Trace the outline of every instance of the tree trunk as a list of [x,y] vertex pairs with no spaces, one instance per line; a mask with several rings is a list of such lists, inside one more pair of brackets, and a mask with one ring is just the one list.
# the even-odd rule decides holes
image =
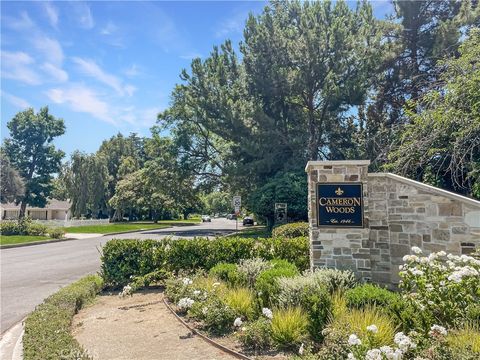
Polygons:
[[20,208],[19,217],[19,219],[21,219],[25,217],[27,202],[26,200],[22,200]]

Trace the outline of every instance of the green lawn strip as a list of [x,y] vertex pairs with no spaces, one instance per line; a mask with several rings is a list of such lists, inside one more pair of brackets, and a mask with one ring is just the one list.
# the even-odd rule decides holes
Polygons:
[[142,221],[134,222],[124,222],[96,225],[92,225],[68,227],[63,228],[66,233],[94,233],[105,234],[131,231],[138,230],[160,229],[172,226],[187,226],[195,224],[199,222],[199,219],[189,219],[185,220],[162,220],[157,223],[154,223],[150,221],[140,222]]
[[0,245],[7,245],[16,244],[27,243],[45,240],[56,240],[46,236],[39,236],[19,235],[1,235],[0,238]]
[[61,359],[89,359],[86,353],[70,333],[73,316],[87,303],[92,301],[103,286],[103,282],[102,278],[96,275],[89,275],[74,283],[60,290],[49,297],[30,314],[24,322],[25,332],[23,338],[23,359],[28,360]]
[[166,224],[138,223],[112,223],[114,224],[97,225],[93,225],[70,227],[65,227],[64,229],[66,233],[93,233],[104,234],[124,232],[139,230],[160,229],[169,227],[170,225]]
[[241,230],[240,231],[239,236],[247,238],[267,238],[271,237],[271,233],[266,226],[259,225],[255,225],[257,226],[245,227]]

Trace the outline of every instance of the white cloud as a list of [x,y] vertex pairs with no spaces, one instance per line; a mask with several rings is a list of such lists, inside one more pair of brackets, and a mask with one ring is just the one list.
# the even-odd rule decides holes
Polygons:
[[8,93],[1,91],[1,96],[10,103],[18,108],[23,110],[24,109],[31,107],[31,106],[26,100]]
[[69,75],[68,77],[68,73],[59,67],[56,66],[50,63],[44,63],[41,68],[46,73],[55,81],[60,82],[64,82],[68,81]]
[[80,2],[75,2],[74,4],[73,2],[75,15],[78,23],[82,28],[87,29],[92,29],[95,25],[93,17],[90,8],[86,3]]
[[43,3],[44,9],[47,16],[49,20],[51,26],[57,29],[59,14],[58,9],[54,7],[52,3],[49,1]]
[[85,59],[74,57],[73,60],[79,67],[82,72],[86,75],[90,76],[94,78],[115,90],[121,97],[126,95],[131,96],[134,92],[137,89],[131,85],[124,85],[121,79],[113,75],[106,72],[97,65],[93,60]]
[[100,33],[103,35],[110,35],[114,33],[118,29],[116,25],[113,22],[109,21],[105,27],[101,29]]
[[214,35],[218,38],[222,38],[232,34],[240,34],[244,31],[245,23],[248,17],[248,12],[242,11],[237,13],[232,17],[223,21],[218,27],[218,29]]
[[50,62],[58,65],[62,64],[64,59],[64,55],[63,50],[59,42],[56,40],[40,34],[36,35],[38,36],[33,37],[32,41],[35,48],[39,51],[44,54],[45,58]]
[[158,113],[162,111],[162,108],[158,107],[152,107],[144,109],[137,109],[132,106],[121,109],[121,113],[117,118],[123,122],[134,126],[139,129],[144,128],[149,128],[156,124],[157,117]]
[[12,29],[20,31],[30,29],[34,27],[35,25],[34,23],[29,16],[27,12],[24,11],[20,13],[20,17],[19,18],[13,17],[7,17],[9,16],[2,17],[2,20],[6,26]]
[[202,55],[199,53],[190,53],[188,54],[178,56],[182,59],[191,60],[192,60],[196,58],[202,58]]
[[111,111],[109,105],[105,102],[98,98],[98,96],[95,91],[81,84],[77,84],[64,88],[54,88],[47,91],[46,94],[50,100],[58,104],[67,104],[73,111],[87,113],[96,118],[109,123],[115,124],[115,122],[111,116]]
[[10,79],[18,81],[25,83],[29,85],[38,85],[42,82],[40,77],[37,72],[33,69],[31,67],[35,62],[31,56],[24,52],[17,52],[1,51],[1,75],[3,78]]
[[135,77],[139,75],[140,73],[140,69],[138,65],[134,64],[131,65],[131,66],[123,71],[124,74],[129,77]]

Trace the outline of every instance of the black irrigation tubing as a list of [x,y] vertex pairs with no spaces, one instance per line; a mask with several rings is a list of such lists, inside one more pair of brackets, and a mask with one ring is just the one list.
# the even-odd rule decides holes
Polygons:
[[171,307],[166,299],[164,297],[163,301],[166,306],[173,315],[187,328],[194,334],[199,336],[205,341],[225,352],[236,357],[240,359],[247,360],[253,360],[253,359],[245,355],[228,348],[220,344],[206,336],[197,330],[186,323]]

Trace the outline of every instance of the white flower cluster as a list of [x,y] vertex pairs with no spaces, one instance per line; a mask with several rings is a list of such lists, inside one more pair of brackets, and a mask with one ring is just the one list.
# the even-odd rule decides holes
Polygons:
[[352,334],[349,336],[348,343],[349,345],[354,346],[361,345],[362,342],[361,341],[356,334]]
[[470,266],[466,266],[462,267],[455,267],[455,271],[454,271],[448,276],[448,280],[457,283],[461,282],[464,277],[475,276],[479,276],[480,274],[476,269]]
[[237,317],[234,321],[234,327],[241,327],[243,323],[243,322],[240,317]]
[[[368,349],[364,355],[362,355],[366,348],[358,347],[363,344],[356,334],[351,334],[348,340],[348,344],[353,347],[352,352],[348,354],[348,359],[351,360],[363,359],[368,360],[401,360],[405,354],[411,349],[416,349],[416,343],[409,337],[401,332],[396,334],[395,333],[394,341],[397,347],[383,346],[379,348]],[[375,334],[379,331],[376,325],[373,324],[367,327],[367,331]],[[367,338],[367,346],[369,342]]]
[[372,325],[367,326],[367,331],[372,332],[374,334],[376,334],[378,331],[378,329],[376,325],[372,324]]
[[447,330],[443,327],[439,325],[433,325],[430,330],[429,334],[432,336],[439,336],[437,335],[446,336],[447,334]]
[[405,351],[416,348],[416,343],[412,341],[413,340],[402,332],[398,332],[400,333],[395,334],[394,339],[395,344],[397,345],[400,350]]
[[119,294],[120,297],[124,297],[130,295],[132,295],[133,291],[132,292],[132,287],[130,285],[126,285]]
[[263,308],[262,311],[262,313],[266,318],[271,319],[273,318],[273,312],[268,308]]
[[187,309],[191,308],[195,301],[193,299],[186,297],[188,298],[183,298],[179,300],[178,304],[177,304],[179,308],[183,310],[187,310]]
[[189,278],[184,278],[183,280],[183,284],[186,286],[190,285],[194,282]]

